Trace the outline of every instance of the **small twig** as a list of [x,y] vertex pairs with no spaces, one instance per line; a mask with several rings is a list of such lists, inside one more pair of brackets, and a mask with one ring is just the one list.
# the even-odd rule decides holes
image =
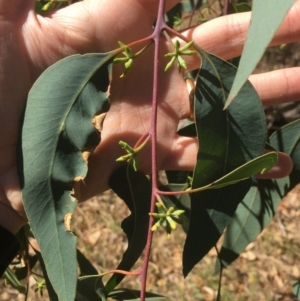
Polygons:
[[228,15],[229,9],[229,0],[224,0],[223,15]]

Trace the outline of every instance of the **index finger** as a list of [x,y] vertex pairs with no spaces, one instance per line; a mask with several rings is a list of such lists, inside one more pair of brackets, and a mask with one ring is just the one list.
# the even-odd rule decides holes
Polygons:
[[[251,13],[240,13],[238,14],[229,15],[214,19],[213,20],[196,27],[188,29],[182,33],[185,36],[190,40],[194,40],[198,45],[207,51],[227,60],[239,56],[242,52],[251,18]],[[270,46],[272,46],[300,41],[300,0],[297,0],[290,10],[273,39]],[[190,62],[190,69],[197,68],[196,63]]]

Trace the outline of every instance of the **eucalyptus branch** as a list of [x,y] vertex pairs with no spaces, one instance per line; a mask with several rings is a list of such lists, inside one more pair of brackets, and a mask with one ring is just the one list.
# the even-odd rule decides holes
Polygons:
[[135,59],[141,55],[152,43],[152,41],[148,42],[148,44],[141,49],[141,50],[136,53],[134,53],[132,52],[132,48],[119,41],[118,43],[124,56],[120,58],[118,57],[117,57],[112,61],[115,63],[124,63],[124,67],[125,67],[124,73],[120,76],[121,78],[123,77],[129,72],[132,65]]
[[130,163],[131,162],[133,163],[133,167],[136,172],[138,169],[138,162],[137,155],[146,145],[150,138],[150,136],[148,135],[146,136],[142,136],[147,138],[143,140],[139,139],[138,143],[133,148],[129,146],[126,142],[122,141],[119,141],[119,144],[123,150],[124,149],[127,153],[127,154],[120,157],[115,160],[118,162],[123,162],[125,161]]
[[[224,0],[223,13],[223,15],[227,15],[229,11],[229,0]],[[220,4],[221,6],[221,3]]]
[[[75,54],[59,61],[44,72],[29,90],[30,82],[23,91],[28,97],[17,145],[16,163],[25,211],[33,234],[40,248],[40,254],[26,238],[32,235],[24,227],[20,238],[22,259],[7,270],[11,286],[28,296],[29,281],[26,289],[20,280],[31,275],[36,281],[36,291],[42,295],[46,285],[51,284],[59,300],[71,301],[81,294],[81,288],[77,287],[78,263],[82,274],[92,271],[94,275],[82,276],[79,280],[93,278],[87,283],[95,289],[82,292],[82,298],[90,298],[90,293],[103,300],[137,298],[135,290],[115,289],[125,276],[137,276],[141,280],[139,301],[162,298],[146,292],[147,274],[154,232],[163,226],[168,235],[180,224],[187,231],[182,258],[183,274],[185,278],[195,266],[219,240],[222,233],[226,229],[223,248],[217,251],[220,262],[216,267],[221,269],[217,301],[220,297],[222,269],[234,260],[231,254],[239,255],[247,243],[251,242],[270,221],[283,196],[290,190],[294,173],[280,180],[262,181],[251,184],[250,177],[268,172],[277,163],[278,155],[275,150],[263,155],[267,134],[264,110],[258,95],[250,83],[245,82],[261,54],[259,49],[265,50],[294,0],[282,1],[282,9],[275,11],[262,0],[259,8],[253,5],[251,30],[267,11],[270,30],[267,34],[262,32],[254,48],[249,41],[257,35],[257,30],[249,31],[244,49],[248,60],[247,65],[240,64],[239,70],[224,60],[205,51],[188,38],[167,25],[164,19],[166,0],[158,0],[132,9],[133,15],[118,27],[114,26],[115,19],[127,13],[122,6],[111,5],[113,19],[104,24],[97,17],[90,21],[101,30],[93,38],[77,45],[76,40],[86,33],[85,28],[68,28],[76,35],[62,35],[64,45],[74,45],[62,55]],[[118,268],[101,274],[76,253],[76,237],[67,224],[78,202],[96,191],[97,177],[103,174],[98,168],[98,162],[108,168],[99,191],[107,184],[121,197],[132,214],[121,224],[129,243]],[[152,87],[151,114],[145,120],[134,122],[138,130],[150,119],[148,127],[133,145],[121,140],[119,145],[125,151],[116,161],[131,163],[113,172],[115,165],[106,151],[114,139],[103,145],[103,149],[88,162],[87,158],[100,142],[100,128],[95,129],[111,105],[115,105],[119,114],[115,113],[104,134],[113,138],[120,121],[127,113],[138,114],[149,104],[149,83]],[[299,121],[295,121],[269,136],[269,148],[287,150],[296,163],[299,158],[294,150],[299,146]],[[192,178],[185,172],[167,170],[169,185],[159,189],[158,170],[160,162],[174,169],[188,159],[188,152],[195,147],[194,138],[201,141]],[[189,2],[190,22],[196,11],[202,17],[213,16],[210,12],[228,14],[230,0],[193,1]],[[107,25],[113,26],[110,41],[117,45],[116,35],[125,40],[134,38],[136,26],[142,25],[137,31],[148,36],[127,44],[120,42],[116,49],[105,53],[90,53],[81,55],[84,50],[93,51],[100,47],[107,34]],[[48,13],[78,0],[35,0],[35,12],[47,18]],[[151,162],[150,179],[141,172],[133,172],[131,166],[137,171],[140,151],[151,150]],[[135,62],[139,62],[132,78],[126,78],[122,84],[113,78],[112,63],[124,64],[123,78]],[[182,25],[185,9],[179,2],[168,15],[173,24]],[[61,14],[62,21],[69,24],[83,7],[83,1]],[[184,56],[196,54],[200,57],[198,70],[185,75],[188,66]],[[167,74],[159,78],[164,66],[160,65],[164,54],[169,60],[166,71],[175,63],[181,74]],[[38,260],[46,268],[45,279],[31,270]],[[43,37],[53,43],[62,31],[49,23],[49,31],[57,34]],[[149,49],[154,57],[153,66],[148,60],[134,61]],[[133,131],[131,120],[125,122],[120,129],[121,136]],[[107,11],[98,4],[90,12],[92,17],[101,16]],[[168,135],[162,146],[162,154],[158,153],[158,129],[162,129],[163,138]],[[272,203],[274,211],[260,214],[259,204]],[[176,133],[181,118],[193,120],[193,124],[187,123],[182,132]],[[144,252],[142,268],[137,271],[129,271]],[[228,95],[236,98],[229,110],[222,110]],[[267,177],[288,175],[279,161],[280,172],[270,173]],[[158,125],[158,105],[166,119]],[[42,56],[39,62],[43,69],[51,62]],[[115,87],[111,103],[109,97],[111,84],[120,85]],[[19,38],[20,28],[10,38],[22,43]],[[102,277],[113,274],[104,287]],[[29,257],[29,245],[38,256]],[[153,27],[153,7],[157,12],[155,26]],[[170,162],[182,153],[181,162]],[[117,107],[119,103],[127,100],[129,105]],[[27,10],[34,13],[28,5],[23,21],[27,20]],[[249,10],[243,4],[235,10]],[[178,91],[185,83],[188,91]],[[193,138],[178,139],[177,134]],[[190,102],[190,114],[186,103],[182,105],[185,100]],[[180,195],[196,193],[189,198]],[[162,53],[169,46],[170,53]],[[246,204],[240,211],[240,202]],[[218,12],[213,9],[219,3]],[[45,144],[45,132],[49,142]],[[115,47],[108,43],[105,48]],[[32,70],[37,64],[30,64]],[[246,75],[240,78],[240,71]],[[169,152],[173,158],[166,157]]]
[[[151,203],[150,208],[150,213],[155,211],[155,206],[157,186],[157,170],[156,166],[157,158],[157,116],[158,94],[158,81],[159,59],[160,37],[162,30],[167,27],[164,18],[165,0],[160,0],[158,8],[157,19],[155,29],[152,35],[155,44],[154,53],[154,68],[153,83],[152,106],[152,112],[150,130],[149,132],[151,136],[151,159],[152,181]],[[150,215],[149,222],[147,238],[147,242],[145,250],[145,255],[141,275],[141,289],[140,300],[145,301],[146,284],[148,267],[150,256],[152,240],[153,236],[152,227],[154,220],[155,219]]]
[[[150,257],[151,247],[153,235],[153,227],[156,201],[159,194],[160,193],[157,186],[157,169],[156,165],[157,159],[157,118],[158,96],[158,86],[159,80],[158,76],[159,64],[159,54],[161,33],[163,32],[166,38],[176,51],[168,55],[172,57],[171,61],[178,60],[178,66],[179,70],[188,68],[180,55],[190,55],[195,52],[187,49],[192,46],[193,42],[189,40],[181,34],[171,28],[165,23],[164,14],[165,0],[160,0],[159,3],[156,23],[154,31],[149,37],[128,45],[128,47],[132,47],[143,42],[151,40],[154,42],[154,61],[153,80],[152,105],[151,122],[149,131],[149,135],[151,138],[151,182],[152,190],[151,194],[150,215],[145,253],[141,274],[141,291],[140,300],[145,301],[146,284],[148,265]],[[168,35],[167,31],[171,33],[187,43],[185,46],[180,47],[179,40],[173,43]],[[174,227],[174,219],[171,223]]]
[[214,185],[214,183],[209,184],[198,188],[192,189],[190,187],[185,190],[181,191],[173,191],[175,192],[169,191],[156,191],[161,195],[179,195],[190,194],[199,192],[210,189],[217,189],[230,185],[238,183],[238,182],[246,180],[250,178],[250,177],[251,176],[247,177],[233,181],[232,182],[221,185]]

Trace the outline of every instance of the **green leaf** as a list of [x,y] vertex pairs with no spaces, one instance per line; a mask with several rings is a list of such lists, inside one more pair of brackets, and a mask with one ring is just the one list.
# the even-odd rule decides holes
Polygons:
[[291,189],[300,182],[300,119],[296,120],[283,127],[279,130],[273,133],[269,139],[271,144],[274,148],[278,150],[286,153],[290,155],[292,159],[294,164],[292,173],[290,175],[291,186],[290,189]]
[[[89,260],[77,249],[77,257],[78,263],[80,270],[80,276],[78,279],[76,293],[76,297],[75,301],[99,301],[99,291],[106,295],[104,285],[102,281],[102,277],[100,277],[98,272]],[[96,276],[94,277],[84,277],[89,275]]]
[[102,277],[91,277],[89,278],[79,279],[77,283],[77,285],[76,296],[75,301],[99,301],[99,293],[106,301],[106,294],[103,282],[102,281]]
[[[224,104],[236,74],[236,68],[227,62],[205,52],[196,46],[201,55],[202,63],[200,71],[194,73],[197,79],[195,94],[195,120],[200,147],[197,157],[197,163],[194,172],[192,188],[198,188],[208,185],[249,161],[262,154],[266,140],[266,129],[264,112],[259,98],[251,84],[247,82],[243,87],[232,106],[227,110],[223,110]],[[217,242],[223,231],[230,221],[239,203],[243,198],[251,186],[251,180],[247,180],[219,189],[202,191],[191,195],[191,212],[190,225],[183,252],[183,272],[185,277],[193,267]]]
[[[140,301],[140,291],[135,290],[123,289],[119,289],[111,292],[108,296],[109,297],[115,300],[134,301]],[[167,301],[170,300],[166,297],[156,294],[148,292],[146,292],[146,296],[145,301]]]
[[34,249],[35,252],[38,258],[40,265],[46,284],[46,286],[50,301],[60,301],[49,279],[48,275],[43,258],[41,254],[38,250]]
[[[270,144],[273,148],[286,153],[290,155],[294,162],[294,169],[290,176],[281,179],[273,180],[257,180],[252,186],[250,190],[238,207],[233,219],[227,228],[224,239],[224,243],[220,252],[220,258],[224,266],[228,266],[232,262],[244,251],[248,244],[255,240],[261,232],[272,220],[282,199],[295,185],[299,183],[300,157],[300,119],[290,123],[271,135],[269,139]],[[216,263],[216,273],[220,268],[220,262]]]
[[60,300],[69,301],[74,301],[77,276],[76,245],[76,236],[68,230],[68,226],[64,222],[65,217],[72,214],[76,206],[76,201],[71,195],[72,186],[76,179],[85,177],[87,170],[87,165],[82,156],[82,152],[93,149],[99,142],[100,138],[91,121],[95,115],[108,110],[108,100],[107,91],[109,83],[109,61],[115,53],[101,54],[75,55],[60,61],[46,70],[35,83],[29,93],[19,145],[18,162],[18,168],[26,213],[34,235],[39,244],[49,278]]
[[81,276],[86,275],[95,275],[99,274],[95,267],[92,264],[83,254],[78,248],[77,250],[77,259],[80,270],[80,272]]
[[[248,244],[256,239],[256,238],[269,223],[273,218],[282,199],[287,192],[289,185],[289,180],[287,176],[285,178],[277,180],[257,180],[253,185],[243,200],[239,205],[231,221],[226,230],[222,247],[219,253],[219,258],[222,262],[222,265],[226,267],[232,262],[239,257],[240,253],[244,251]],[[218,259],[216,263],[215,273],[218,273],[220,269],[220,263]]]
[[293,293],[298,299],[299,301],[300,299],[300,282],[294,282],[293,287]]
[[295,0],[284,0],[262,1],[254,0],[252,8],[252,15],[247,37],[240,62],[238,71],[229,95],[225,105],[225,109],[237,95],[239,91],[247,80],[249,76],[253,71],[261,58],[265,50],[270,43],[275,33],[284,19],[288,11],[293,4]]
[[184,121],[184,125],[178,129],[177,133],[182,136],[192,137],[196,137],[197,135],[195,124],[196,123],[187,119],[185,120]]
[[169,171],[167,170],[165,171],[168,181],[168,183],[177,184],[187,183],[189,175],[190,176],[192,176],[192,173],[188,171],[179,171],[173,170]]
[[4,276],[8,284],[10,285],[19,292],[19,293],[24,294],[26,293],[26,289],[19,281],[19,280],[13,271],[8,267],[5,271]]
[[43,13],[42,7],[43,9],[43,4],[37,1],[35,3],[35,12],[40,14]]
[[[129,271],[140,256],[146,244],[147,238],[147,234],[149,223],[149,218],[151,195],[151,185],[147,177],[139,171],[134,171],[130,164],[124,165],[114,172],[109,181],[109,185],[118,196],[124,201],[132,214],[122,221],[122,229],[126,234],[128,241],[128,246],[126,251],[124,252],[122,260],[118,266],[117,269]],[[124,275],[114,274],[106,284],[106,291],[109,293],[119,284],[124,277]]]
[[260,156],[252,160],[237,168],[220,179],[219,179],[208,185],[198,188],[200,192],[207,189],[218,189],[226,186],[231,185],[246,179],[258,173],[263,173],[269,170],[276,165],[278,158],[277,152],[271,152]]
[[247,12],[251,11],[251,6],[247,3],[239,3],[233,4],[235,3],[230,3],[230,13],[236,13]]
[[293,160],[295,169],[300,170],[300,119],[298,119],[284,126],[279,130],[275,132],[270,136],[269,141],[273,148],[290,155]]
[[207,3],[207,0],[184,0],[180,3],[181,7],[181,11],[182,10],[185,12],[189,12],[189,13],[196,9],[200,8],[203,4]]

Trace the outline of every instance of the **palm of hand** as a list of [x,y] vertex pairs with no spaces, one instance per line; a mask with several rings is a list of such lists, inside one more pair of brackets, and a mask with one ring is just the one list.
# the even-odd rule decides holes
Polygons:
[[[13,86],[19,87],[13,95],[7,93],[9,101],[5,100],[4,94],[1,100],[1,117],[5,115],[8,126],[1,128],[1,137],[0,182],[2,189],[0,197],[1,205],[10,206],[16,210],[24,217],[21,195],[19,189],[14,152],[18,138],[19,121],[25,104],[26,96],[33,82],[47,67],[66,56],[77,53],[104,52],[117,48],[117,40],[128,43],[150,35],[152,31],[152,25],[155,18],[157,3],[151,0],[143,1],[134,0],[125,4],[121,1],[102,1],[86,0],[54,13],[48,18],[36,16],[32,10],[34,0],[27,4],[27,8],[13,0],[10,8],[0,3],[0,13],[7,21],[0,24],[2,30],[6,30],[9,41],[8,46],[7,71],[11,80],[7,89],[8,93]],[[124,153],[118,146],[118,140],[124,139],[131,145],[135,144],[137,139],[148,131],[150,126],[151,113],[153,65],[153,47],[150,47],[141,57],[136,60],[129,75],[123,79],[119,79],[123,67],[114,67],[114,78],[111,91],[111,108],[107,115],[102,135],[102,140],[91,159],[90,171],[87,177],[84,198],[91,196],[107,188],[107,181],[111,173],[117,166],[115,159]],[[182,77],[175,68],[164,74],[165,61],[161,59],[159,95],[158,130],[158,149],[157,166],[164,168],[191,168],[194,162],[186,162],[180,159],[183,154],[189,153],[195,155],[196,144],[192,139],[176,137],[176,131],[179,120],[185,117],[189,111],[186,88]],[[142,170],[149,171],[149,161],[150,148],[148,147],[141,153],[140,166]],[[163,45],[161,55],[168,52],[167,46]],[[126,10],[130,5],[130,13],[126,14]],[[9,82],[6,77],[5,86]]]

